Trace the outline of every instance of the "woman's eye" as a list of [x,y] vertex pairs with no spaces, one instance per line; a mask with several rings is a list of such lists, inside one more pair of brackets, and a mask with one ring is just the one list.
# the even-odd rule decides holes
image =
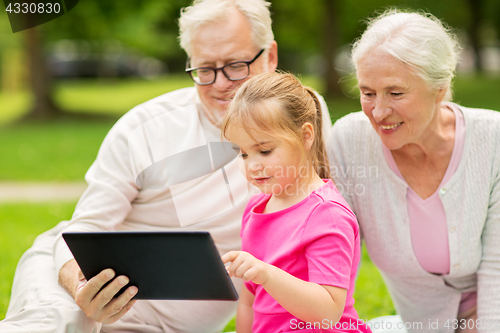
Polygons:
[[368,98],[372,97],[376,94],[372,93],[363,93],[363,97],[364,96]]
[[392,93],[391,94],[391,95],[396,96],[401,96],[404,94],[401,92],[394,92]]

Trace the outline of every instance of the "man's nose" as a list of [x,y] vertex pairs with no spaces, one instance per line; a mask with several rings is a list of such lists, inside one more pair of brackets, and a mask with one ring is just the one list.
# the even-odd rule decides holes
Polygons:
[[215,82],[213,84],[214,88],[220,91],[224,91],[229,89],[233,86],[235,81],[232,81],[227,78],[224,74],[221,69],[217,71],[216,78]]

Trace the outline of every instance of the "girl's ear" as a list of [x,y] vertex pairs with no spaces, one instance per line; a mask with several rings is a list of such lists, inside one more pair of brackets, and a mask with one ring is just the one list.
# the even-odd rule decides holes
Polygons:
[[306,152],[310,149],[314,141],[315,134],[314,132],[314,128],[312,124],[308,122],[305,122],[301,127],[301,128],[303,135],[303,141]]

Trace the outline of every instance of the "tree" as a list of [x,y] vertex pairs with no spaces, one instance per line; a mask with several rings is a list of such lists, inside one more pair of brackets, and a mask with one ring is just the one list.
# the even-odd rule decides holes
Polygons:
[[63,39],[76,39],[97,40],[116,39],[137,49],[146,54],[159,57],[176,59],[178,63],[184,63],[185,57],[177,45],[177,19],[180,9],[189,4],[190,0],[173,0],[169,1],[157,0],[142,1],[138,0],[121,1],[117,0],[88,0],[80,2],[78,6],[64,15],[41,26],[29,29],[20,33],[25,35],[25,48],[29,61],[29,67],[30,87],[35,98],[33,106],[28,115],[29,118],[48,119],[64,114],[54,101],[54,90],[51,77],[48,70],[45,51],[47,42]]
[[475,56],[474,65],[476,72],[481,73],[483,69],[483,66],[480,51],[480,26],[482,22],[482,12],[483,0],[468,0],[469,7],[470,11],[470,24],[468,28],[468,32],[469,40]]
[[343,95],[339,82],[339,76],[334,66],[334,60],[337,54],[337,50],[339,49],[340,32],[338,28],[339,23],[338,16],[339,11],[338,8],[338,0],[324,0],[325,7],[323,20],[324,22],[324,31],[323,35],[324,39],[324,46],[323,55],[326,60],[325,63],[326,70],[324,72],[324,80],[326,88],[324,92],[325,97],[337,97]]
[[34,98],[34,102],[30,111],[29,112],[27,117],[39,119],[47,119],[56,117],[61,115],[61,111],[54,102],[53,97],[53,88],[51,75],[48,73],[47,64],[43,50],[42,36],[39,27],[35,27],[22,32],[25,36],[25,41],[26,49],[29,61],[29,79],[30,85]]

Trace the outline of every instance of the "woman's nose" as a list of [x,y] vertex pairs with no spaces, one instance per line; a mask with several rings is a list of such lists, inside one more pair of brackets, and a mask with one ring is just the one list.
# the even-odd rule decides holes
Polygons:
[[377,101],[375,106],[373,110],[372,109],[372,114],[375,120],[378,122],[382,121],[385,118],[392,113],[392,109],[388,104],[383,101]]

